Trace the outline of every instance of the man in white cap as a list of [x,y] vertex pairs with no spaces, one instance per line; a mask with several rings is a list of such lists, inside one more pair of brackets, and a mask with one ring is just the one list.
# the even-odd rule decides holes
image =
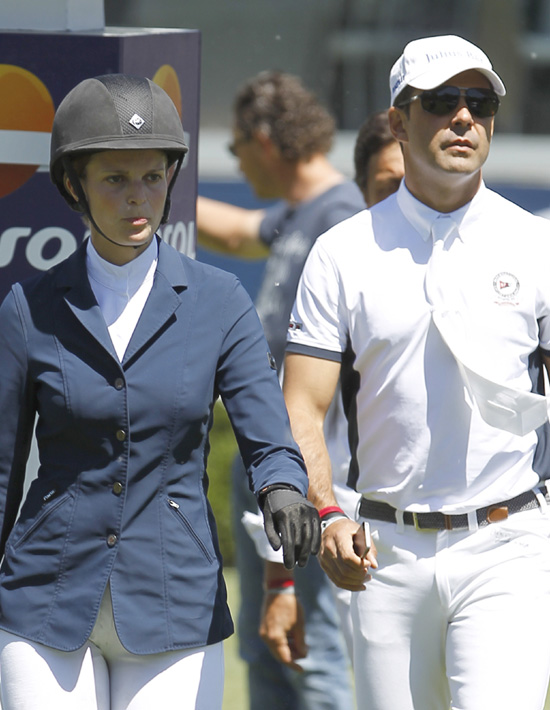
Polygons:
[[[390,128],[404,150],[405,178],[396,194],[329,230],[317,240],[306,263],[290,325],[284,388],[294,433],[305,457],[310,478],[310,497],[320,510],[323,532],[321,559],[323,568],[338,586],[353,590],[354,662],[358,708],[372,710],[542,710],[550,669],[550,512],[544,480],[549,474],[548,419],[541,368],[550,364],[550,225],[487,189],[480,173],[488,154],[496,115],[505,88],[484,52],[458,36],[419,39],[408,44],[391,71]],[[340,511],[331,491],[330,466],[322,434],[322,421],[339,377],[347,407],[352,455],[348,483],[362,494],[356,522]],[[368,534],[357,522],[370,524],[372,540],[367,552]]]

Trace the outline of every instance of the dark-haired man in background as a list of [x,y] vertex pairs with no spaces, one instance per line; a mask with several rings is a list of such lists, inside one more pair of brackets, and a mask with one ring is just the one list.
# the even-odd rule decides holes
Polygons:
[[[197,206],[199,245],[243,258],[267,258],[265,273],[256,304],[277,368],[282,366],[289,316],[304,263],[311,248],[318,236],[339,222],[364,209],[363,197],[356,184],[347,180],[328,160],[335,128],[334,120],[311,92],[294,76],[277,72],[263,72],[243,85],[235,97],[232,151],[239,161],[240,169],[258,197],[279,201],[268,209],[250,210],[200,197]],[[241,656],[248,663],[250,703],[251,710],[349,710],[353,704],[350,687],[349,664],[342,640],[330,584],[313,557],[306,568],[288,572],[275,556],[267,562],[264,581],[265,595],[262,586],[264,562],[240,520],[246,511],[249,531],[254,534],[253,516],[257,513],[256,500],[242,484],[242,463],[238,457],[234,462],[233,505],[237,562],[241,583],[241,608],[238,623]],[[284,665],[275,660],[258,634],[262,601],[291,633],[296,629],[290,645],[285,641]],[[256,542],[263,555],[270,556],[264,534],[258,524]],[[304,609],[307,632],[305,640],[296,623],[301,613],[300,601]],[[300,603],[294,593],[294,583],[298,592]]]
[[391,132],[388,117],[388,111],[384,110],[373,114],[362,124],[357,135],[354,152],[355,180],[363,194],[366,204],[370,207],[386,198],[397,190],[402,179],[404,170],[402,150],[400,145]]
[[[395,139],[390,129],[387,110],[370,115],[358,130],[354,151],[355,181],[361,190],[368,208],[383,200],[398,189],[404,173],[403,155],[399,142]],[[332,470],[332,486],[338,504],[351,519],[355,516],[360,495],[347,485],[350,465],[348,422],[344,410],[341,390],[338,386],[324,422],[325,437]],[[296,618],[294,627],[288,627],[289,619],[281,616],[267,606],[261,626],[262,637],[277,657],[291,657],[290,645],[295,637],[304,633],[298,628],[303,622],[303,618]],[[353,624],[350,611],[352,591],[333,585],[337,610],[349,653],[353,659]]]

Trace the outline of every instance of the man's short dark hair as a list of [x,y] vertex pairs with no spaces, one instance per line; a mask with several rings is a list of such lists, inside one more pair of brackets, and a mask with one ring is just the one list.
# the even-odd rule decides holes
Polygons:
[[284,158],[290,161],[309,160],[314,154],[327,154],[331,148],[335,129],[335,120],[320,103],[313,93],[305,88],[298,77],[276,71],[264,71],[247,82],[237,93],[234,103],[235,128],[246,138],[252,138],[257,132],[262,132],[269,136]]
[[385,110],[380,112],[373,114],[363,123],[359,130],[356,140],[354,152],[355,181],[361,190],[365,190],[367,185],[367,180],[368,164],[371,158],[383,148],[396,140],[390,130],[388,118],[388,111]]

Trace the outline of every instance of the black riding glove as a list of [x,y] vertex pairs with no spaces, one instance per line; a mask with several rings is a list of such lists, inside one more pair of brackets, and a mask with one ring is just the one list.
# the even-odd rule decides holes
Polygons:
[[310,554],[317,555],[320,545],[320,525],[318,511],[305,497],[292,487],[281,484],[276,484],[263,490],[259,496],[259,504],[264,516],[264,527],[269,541],[274,550],[278,550],[282,544],[284,566],[288,569],[292,569],[296,563],[301,567],[305,566]]

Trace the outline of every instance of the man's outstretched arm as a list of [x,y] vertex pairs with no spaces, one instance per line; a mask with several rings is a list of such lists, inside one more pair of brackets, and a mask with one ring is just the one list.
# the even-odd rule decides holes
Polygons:
[[264,216],[264,210],[251,210],[203,197],[197,197],[197,221],[198,243],[203,248],[248,259],[262,259],[267,257],[270,249],[260,239],[260,225]]

